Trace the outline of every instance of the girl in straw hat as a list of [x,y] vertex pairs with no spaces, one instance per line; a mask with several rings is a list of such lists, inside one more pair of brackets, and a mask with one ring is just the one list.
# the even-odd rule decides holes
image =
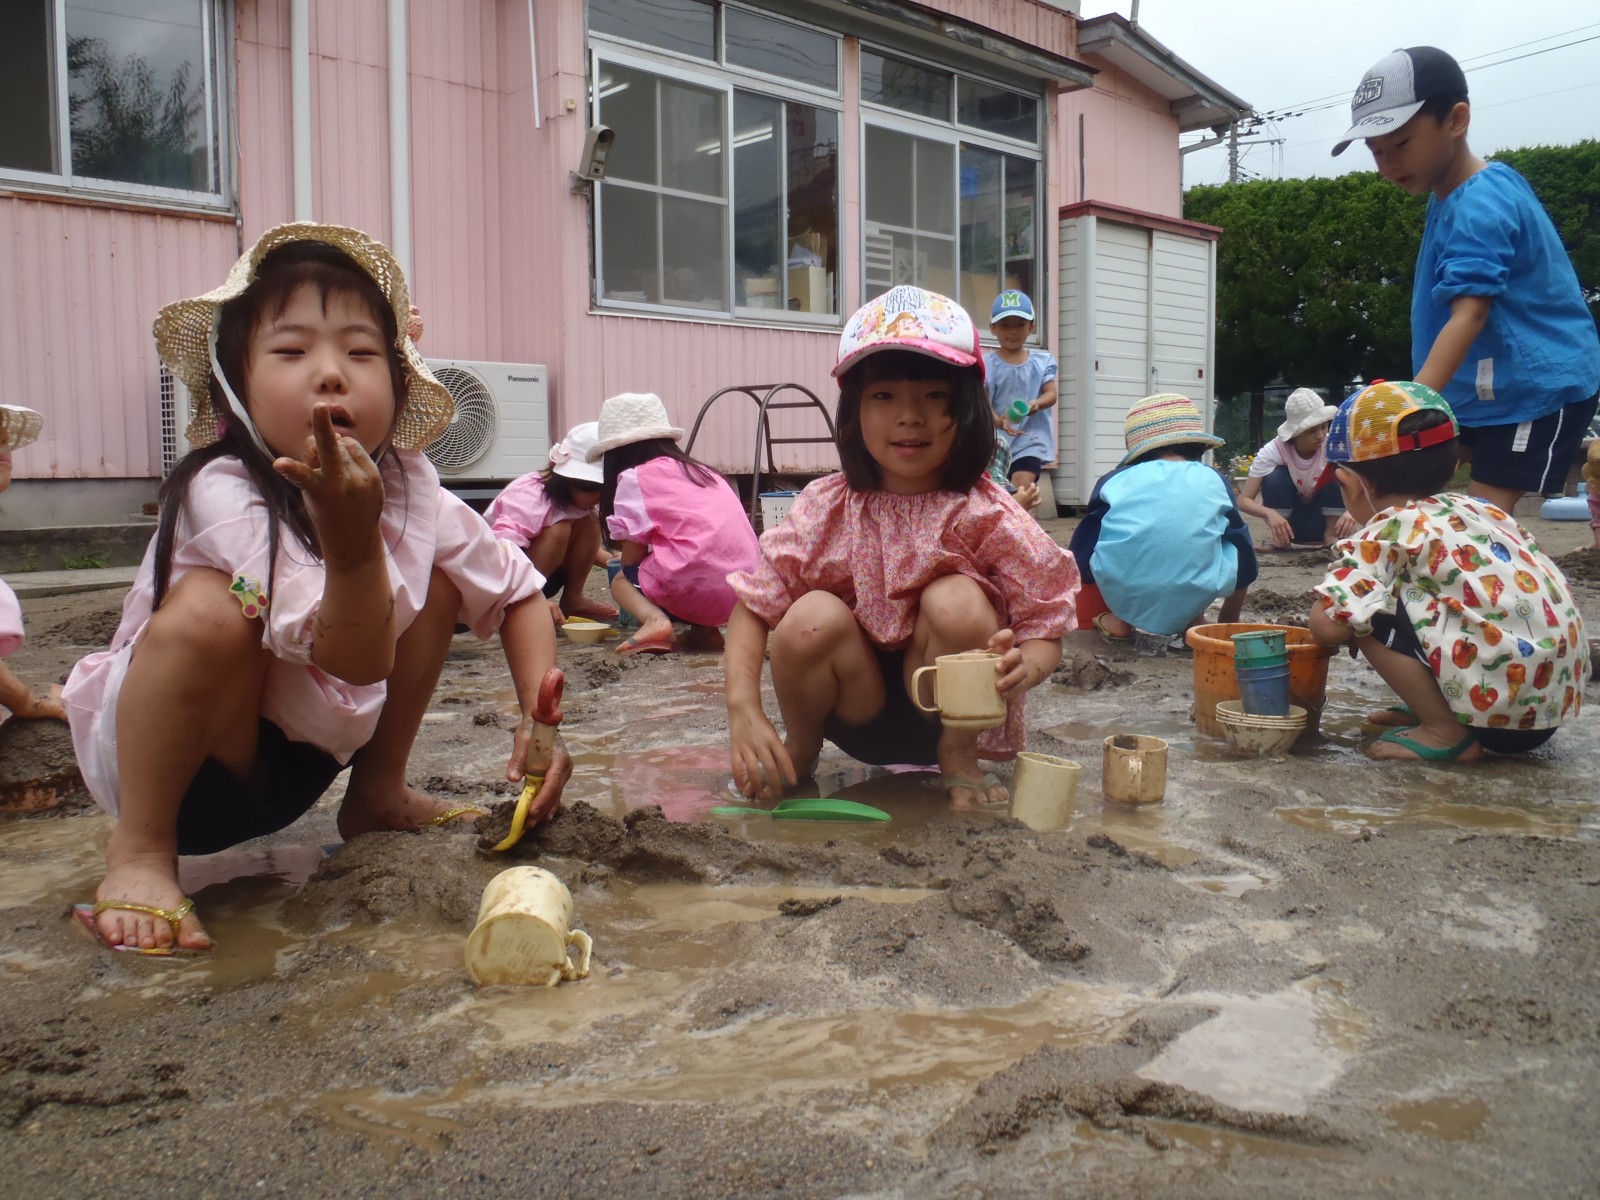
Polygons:
[[1278,428],[1276,437],[1261,448],[1252,459],[1248,476],[1240,486],[1237,503],[1241,512],[1267,521],[1271,540],[1256,548],[1269,551],[1300,547],[1321,548],[1355,532],[1357,524],[1345,511],[1338,485],[1327,465],[1325,448],[1328,432],[1337,410],[1309,388],[1298,388],[1286,398],[1285,420]]
[[[36,440],[42,427],[42,416],[33,410],[18,406],[0,405],[0,492],[4,492],[11,483],[12,452]],[[67,719],[61,702],[52,696],[39,694],[13,674],[4,662],[0,661],[0,706],[8,710],[16,717]],[[9,657],[23,645],[24,627],[20,606],[13,591],[0,579],[0,660]]]
[[[177,855],[209,853],[286,826],[312,807],[347,763],[354,766],[337,818],[342,836],[440,823],[464,814],[405,786],[407,759],[459,618],[483,638],[499,630],[524,714],[555,657],[554,633],[534,566],[448,491],[420,451],[448,424],[453,406],[405,333],[410,306],[403,274],[388,250],[352,229],[298,222],[271,230],[234,266],[222,288],[163,308],[154,325],[158,351],[190,391],[192,449],[163,486],[160,519],[110,647],[79,662],[63,695],[85,784],[117,821],[106,849],[107,873],[86,920],[111,947],[157,953],[211,945],[178,882]],[[506,778],[545,774],[533,813],[553,813],[571,766],[559,744],[550,763],[524,763],[532,716],[518,724]]]
[[[781,524],[763,534],[756,569],[729,577],[741,603],[729,623],[726,669],[732,764],[736,783],[749,796],[768,796],[814,771],[825,739],[863,762],[937,764],[950,801],[959,808],[1007,799],[1004,786],[980,767],[980,759],[1008,759],[1024,748],[1023,708],[1026,691],[1047,679],[1060,660],[1062,635],[1072,627],[1079,574],[1067,555],[988,473],[996,436],[975,327],[964,309],[942,296],[907,285],[864,305],[845,327],[834,372],[841,383],[836,436],[843,471],[808,485]],[[996,688],[1007,703],[1005,722],[988,730],[945,726],[915,708],[908,687],[913,672],[941,656],[973,649],[994,653]],[[786,732],[781,737],[761,707],[760,682],[769,629],[772,678]]]

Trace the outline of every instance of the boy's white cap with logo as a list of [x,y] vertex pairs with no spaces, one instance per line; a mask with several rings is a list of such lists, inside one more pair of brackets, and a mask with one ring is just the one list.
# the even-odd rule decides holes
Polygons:
[[984,369],[976,327],[965,309],[948,297],[914,286],[902,284],[864,304],[848,321],[842,334],[833,375],[839,377],[867,356],[883,350],[901,350],[927,355],[959,367]]
[[990,323],[992,325],[1007,317],[1020,317],[1032,323],[1035,319],[1035,311],[1032,301],[1026,293],[1012,288],[1001,292],[996,298],[991,310]]
[[602,466],[587,461],[588,450],[598,441],[598,422],[586,422],[572,427],[564,440],[553,445],[548,456],[550,469],[556,474],[576,481],[597,484],[603,483],[604,474]]
[[586,451],[585,458],[588,463],[599,463],[606,451],[645,440],[666,439],[677,442],[682,440],[684,429],[672,425],[663,402],[654,393],[623,393],[607,399],[603,404],[597,426],[597,439]]
[[1468,91],[1464,74],[1454,58],[1436,47],[1420,46],[1393,51],[1368,70],[1352,97],[1351,108],[1352,125],[1333,147],[1332,154],[1338,157],[1353,141],[1382,136],[1397,130],[1416,115],[1426,101],[1443,96],[1466,96]]
[[1300,434],[1331,422],[1338,413],[1337,406],[1326,403],[1322,396],[1308,388],[1299,388],[1291,392],[1285,403],[1286,420],[1277,428],[1277,440],[1289,441]]

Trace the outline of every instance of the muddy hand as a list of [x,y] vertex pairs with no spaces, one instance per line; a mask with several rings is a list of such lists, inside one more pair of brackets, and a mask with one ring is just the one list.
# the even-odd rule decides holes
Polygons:
[[330,570],[349,570],[368,562],[381,546],[379,523],[385,494],[377,466],[355,438],[338,434],[333,423],[334,405],[320,402],[313,407],[313,429],[301,459],[284,456],[274,460],[274,469],[302,491],[308,512],[317,531],[324,562]]
[[985,648],[989,652],[1000,656],[996,666],[997,681],[996,688],[1003,698],[1017,688],[1027,686],[1028,673],[1021,650],[1015,645],[1015,635],[1011,629],[1005,628],[992,635]]

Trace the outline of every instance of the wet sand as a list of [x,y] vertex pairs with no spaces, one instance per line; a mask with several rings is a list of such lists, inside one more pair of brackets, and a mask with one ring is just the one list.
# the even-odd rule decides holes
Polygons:
[[[1029,700],[1031,747],[1083,762],[1076,815],[1066,832],[1037,835],[997,812],[952,812],[926,774],[869,771],[829,751],[819,790],[885,807],[887,826],[711,818],[731,797],[717,655],[614,661],[604,647],[562,646],[575,773],[562,816],[504,857],[477,848],[504,827],[513,787],[497,783],[514,707],[497,646],[458,637],[412,764],[415,783],[501,808],[477,829],[336,841],[333,796],[279,837],[185,864],[185,878],[219,947],[206,958],[160,961],[98,950],[65,915],[96,886],[108,822],[67,785],[51,784],[56,807],[0,820],[0,1136],[20,1195],[280,1194],[554,1196],[1056,1196],[1592,1195],[1600,1172],[1593,1080],[1600,1065],[1600,701],[1535,755],[1469,767],[1373,764],[1360,755],[1362,714],[1389,701],[1364,663],[1333,659],[1322,735],[1283,758],[1245,762],[1192,730],[1189,658],[1143,658],[1075,633],[1060,671]],[[485,882],[511,862],[538,862],[566,880],[596,951],[591,978],[551,990],[471,987],[461,952]],[[11,663],[24,677],[49,678],[109,634],[121,596],[99,593],[28,602],[29,643]],[[1115,732],[1151,732],[1172,742],[1165,802],[1131,810],[1101,800],[1100,742]],[[1320,563],[1300,554],[1267,558],[1246,617],[1300,622]],[[8,771],[60,767],[55,731],[0,729]],[[1584,609],[1600,622],[1600,577],[1586,556],[1569,562]],[[1587,530],[1530,522],[1558,555]]]

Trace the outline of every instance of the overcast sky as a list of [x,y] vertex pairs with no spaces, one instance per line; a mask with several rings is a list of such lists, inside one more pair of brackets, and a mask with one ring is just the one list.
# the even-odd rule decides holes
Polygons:
[[[1600,136],[1600,4],[1593,0],[1297,0],[1139,0],[1139,25],[1175,54],[1262,113],[1330,106],[1282,120],[1252,136],[1282,137],[1283,144],[1250,146],[1240,161],[1251,177],[1283,178],[1373,169],[1370,155],[1358,142],[1336,159],[1329,152],[1349,124],[1349,97],[1365,71],[1392,48],[1434,44],[1455,56],[1466,71],[1473,112],[1469,143],[1478,154],[1536,144],[1565,144]],[[1226,151],[1219,146],[1185,155],[1185,186],[1226,180]],[[1132,1],[1081,0],[1084,19],[1113,11],[1129,17]],[[1485,65],[1525,55],[1519,61]]]

